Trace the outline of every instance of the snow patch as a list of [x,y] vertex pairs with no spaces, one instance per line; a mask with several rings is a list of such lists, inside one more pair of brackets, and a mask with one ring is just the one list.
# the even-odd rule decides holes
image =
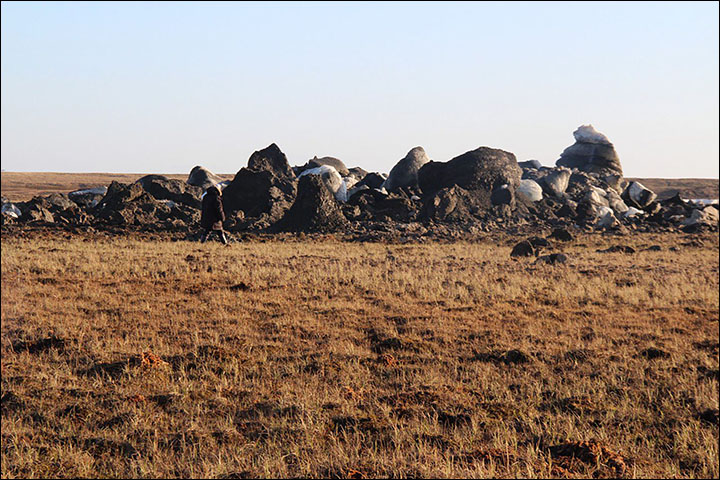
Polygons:
[[573,134],[576,141],[581,143],[604,144],[609,144],[611,143],[607,137],[603,134],[599,132],[590,124],[580,126]]

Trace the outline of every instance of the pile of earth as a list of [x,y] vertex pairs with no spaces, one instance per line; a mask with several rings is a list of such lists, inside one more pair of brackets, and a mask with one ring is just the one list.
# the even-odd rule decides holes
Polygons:
[[219,182],[220,177],[200,165],[193,167],[186,182],[150,174],[129,185],[113,182],[109,186],[45,196],[14,204],[2,198],[2,224],[65,225],[102,227],[144,227],[167,231],[198,230],[202,197],[207,188],[216,184],[223,192],[222,199],[227,218],[224,226],[229,232],[248,233],[294,232],[348,233],[361,237],[404,235],[418,238],[436,231],[448,236],[525,227],[568,228],[622,232],[632,230],[655,231],[680,229],[686,232],[718,229],[718,204],[702,205],[676,197],[659,201],[656,194],[638,182],[623,179],[619,158],[611,141],[588,124],[574,131],[575,143],[561,154],[554,167],[548,167],[535,160],[519,162],[511,152],[482,146],[445,162],[431,160],[422,147],[415,147],[386,174],[366,171],[359,167],[349,168],[339,159],[332,157],[313,158],[301,166],[291,167],[285,154],[274,144],[253,153],[231,182]]

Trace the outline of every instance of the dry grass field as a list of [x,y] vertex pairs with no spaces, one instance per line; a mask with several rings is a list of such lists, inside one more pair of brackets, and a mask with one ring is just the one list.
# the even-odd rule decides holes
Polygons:
[[[62,231],[52,236],[6,235],[2,240],[2,477],[333,477],[337,478],[408,477],[668,477],[718,478],[718,234],[605,236],[585,235],[557,248],[571,257],[568,264],[551,267],[508,257],[515,238],[489,237],[474,243],[395,245],[337,242],[330,237],[315,241],[256,241],[223,245],[75,235],[66,239]],[[635,247],[634,254],[596,252],[617,243]]]

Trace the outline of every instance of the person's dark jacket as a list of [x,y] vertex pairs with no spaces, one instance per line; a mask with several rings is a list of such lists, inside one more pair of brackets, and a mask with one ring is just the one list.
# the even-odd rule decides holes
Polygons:
[[201,222],[201,227],[210,230],[222,230],[222,223],[225,219],[225,215],[221,199],[220,190],[216,187],[210,187],[203,198],[202,203]]

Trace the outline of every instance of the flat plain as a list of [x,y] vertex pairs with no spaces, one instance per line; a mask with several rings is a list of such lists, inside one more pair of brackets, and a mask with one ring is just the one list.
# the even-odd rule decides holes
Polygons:
[[[331,477],[335,478],[412,477],[623,477],[718,478],[718,234],[580,234],[574,241],[554,245],[570,258],[566,265],[542,265],[508,256],[518,238],[491,233],[473,242],[407,244],[343,243],[331,237],[258,239],[223,245],[91,233],[19,232],[2,237],[2,477]],[[636,253],[597,252],[618,244],[632,247]]]

